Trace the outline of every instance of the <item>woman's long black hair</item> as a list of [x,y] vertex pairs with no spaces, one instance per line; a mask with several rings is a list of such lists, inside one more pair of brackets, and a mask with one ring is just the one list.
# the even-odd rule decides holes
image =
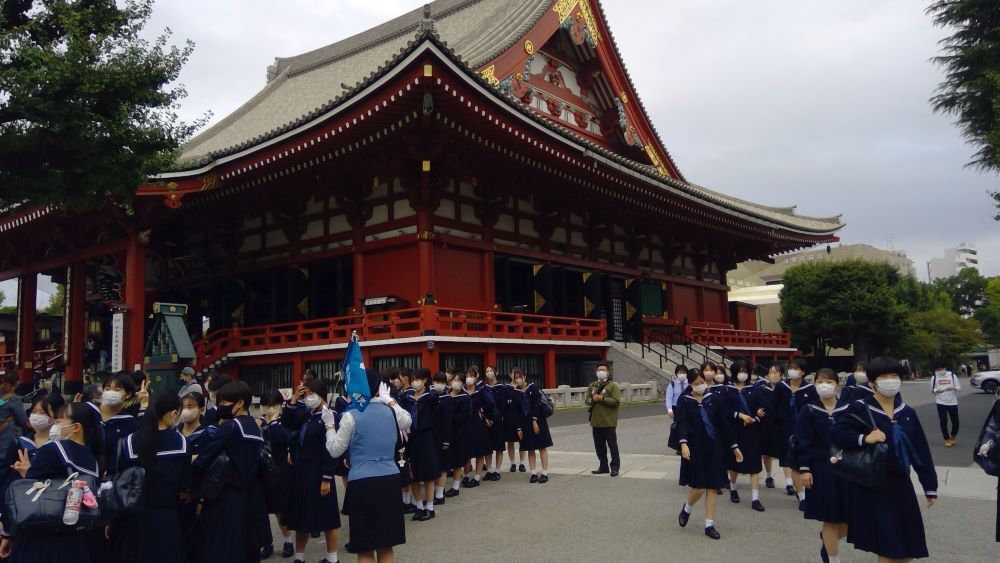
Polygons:
[[149,405],[144,414],[140,419],[139,425],[133,445],[137,450],[139,465],[145,469],[147,480],[151,476],[155,465],[157,450],[158,423],[166,413],[178,411],[181,407],[181,398],[174,392],[160,391],[152,394],[149,401]]
[[104,457],[103,434],[97,421],[97,417],[91,408],[82,403],[65,403],[59,411],[57,417],[66,417],[74,423],[82,424],[84,444],[90,449],[98,464],[98,474],[102,475],[106,466]]

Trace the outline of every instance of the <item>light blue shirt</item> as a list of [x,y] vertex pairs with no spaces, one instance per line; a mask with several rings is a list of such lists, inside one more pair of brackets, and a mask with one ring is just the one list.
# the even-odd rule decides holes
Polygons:
[[668,412],[672,412],[676,406],[679,399],[684,391],[688,386],[687,380],[680,380],[675,377],[667,386],[665,396],[666,394],[665,405]]

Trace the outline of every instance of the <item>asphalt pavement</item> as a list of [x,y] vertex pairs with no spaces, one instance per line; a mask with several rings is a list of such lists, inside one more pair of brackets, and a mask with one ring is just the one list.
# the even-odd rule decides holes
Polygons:
[[[623,460],[621,477],[591,476],[588,471],[596,465],[586,411],[558,412],[550,419],[554,441],[550,467],[551,481],[545,485],[528,484],[528,474],[503,472],[502,480],[464,491],[437,508],[437,518],[426,523],[406,521],[407,544],[396,547],[398,561],[563,561],[796,562],[818,561],[818,523],[803,520],[796,503],[780,489],[762,489],[761,499],[768,511],[759,514],[750,510],[748,484],[741,480],[744,503],[731,504],[726,496],[719,497],[716,525],[723,538],[716,542],[703,536],[704,505],[697,505],[686,529],[677,525],[677,515],[688,491],[677,484],[678,457],[666,448],[666,429],[669,422],[660,404],[624,406],[618,430]],[[915,408],[928,436],[941,483],[939,502],[932,508],[921,507],[932,561],[1000,562],[1000,544],[994,542],[997,481],[971,466],[971,449],[994,398],[966,388],[960,394],[961,431],[956,447],[944,448],[929,382],[905,382],[902,391],[907,402]],[[842,562],[873,561],[875,557],[842,545]],[[325,552],[322,540],[310,539],[306,557],[310,563],[321,560]],[[356,560],[342,549],[349,537],[349,517],[344,518],[339,554],[342,561]],[[344,497],[338,481],[338,496]]]

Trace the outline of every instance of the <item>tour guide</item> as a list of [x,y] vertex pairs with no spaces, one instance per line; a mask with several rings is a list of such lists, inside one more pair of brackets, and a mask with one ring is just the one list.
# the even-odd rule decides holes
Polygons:
[[619,386],[614,382],[610,380],[609,367],[605,364],[599,364],[596,369],[597,380],[588,386],[585,402],[590,406],[590,419],[596,451],[600,464],[597,470],[590,472],[594,474],[602,474],[610,472],[607,457],[607,448],[611,453],[610,474],[613,478],[619,474],[620,462],[616,431],[621,395]]

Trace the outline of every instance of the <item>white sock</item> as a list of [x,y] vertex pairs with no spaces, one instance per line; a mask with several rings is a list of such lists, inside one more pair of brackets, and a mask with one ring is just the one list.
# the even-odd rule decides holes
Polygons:
[[686,514],[690,514],[692,510],[692,507],[687,503],[684,504],[683,510]]
[[431,503],[427,503],[426,510],[428,510],[430,512],[434,512],[435,510],[433,503],[434,502],[429,502]]
[[732,483],[731,481],[729,489],[730,488],[731,491],[736,491],[737,489],[736,483]]
[[293,561],[305,561],[304,551],[303,553],[295,553],[293,557]]
[[476,473],[474,478],[476,482],[480,482],[481,480],[481,475],[478,473]]
[[792,478],[786,478],[786,488],[787,486],[791,486],[793,485],[793,481]]
[[337,552],[328,552],[326,556],[326,560],[331,563],[338,563],[338,557]]
[[402,493],[402,502],[405,504],[409,504],[411,501],[412,494],[410,491],[406,491]]
[[839,555],[837,556],[828,556],[829,562],[830,563],[841,563],[841,561]]
[[496,473],[496,468],[493,464],[489,465],[489,473]]
[[801,500],[805,500],[806,496],[806,491],[804,490],[799,493],[799,499]]
[[440,486],[435,486],[435,498],[443,498],[444,487]]
[[773,478],[773,476],[771,472],[767,472],[766,475],[767,478],[769,479]]
[[536,471],[535,470],[531,470],[530,473],[533,477],[534,476],[536,475]]
[[752,489],[752,501],[758,501],[759,499],[759,490],[757,489]]
[[541,471],[541,475],[548,476],[548,473],[546,469],[544,469]]
[[706,519],[705,522],[705,526],[706,528],[710,527],[714,525],[714,520],[710,519]]
[[416,500],[415,504],[418,510],[424,510],[424,501],[420,500]]
[[286,543],[292,543],[293,541],[293,536],[290,534],[286,534],[288,535],[284,535],[283,540]]

